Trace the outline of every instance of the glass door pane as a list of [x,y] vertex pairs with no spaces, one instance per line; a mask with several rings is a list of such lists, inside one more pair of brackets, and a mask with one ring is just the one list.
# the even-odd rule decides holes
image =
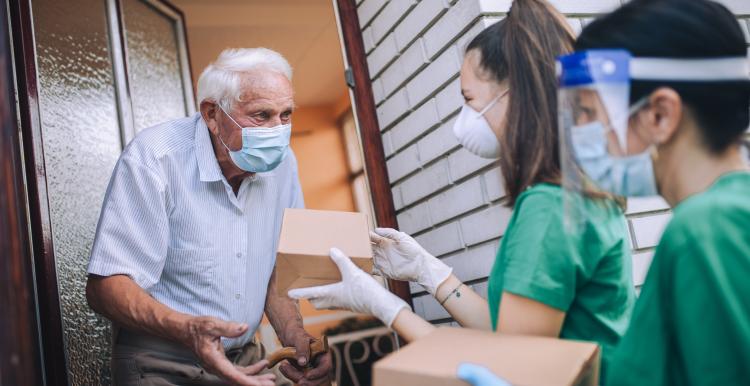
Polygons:
[[85,297],[86,268],[101,205],[110,176],[121,150],[120,131],[111,58],[109,47],[105,3],[100,0],[41,0],[32,2],[36,48],[41,122],[53,241],[69,377],[71,385],[92,385],[109,384],[110,323],[89,309]]
[[181,64],[179,32],[177,21],[145,0],[121,0],[128,66],[127,67],[136,132],[156,124],[175,118],[183,117],[190,113],[186,107],[192,102],[186,100],[183,78],[185,71]]

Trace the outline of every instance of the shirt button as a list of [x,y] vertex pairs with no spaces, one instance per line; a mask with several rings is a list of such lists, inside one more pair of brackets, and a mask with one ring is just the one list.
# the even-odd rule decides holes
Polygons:
[[240,299],[241,295],[240,294],[236,294],[235,297],[236,299]]
[[236,255],[237,258],[241,258],[242,257],[242,253],[238,252]]

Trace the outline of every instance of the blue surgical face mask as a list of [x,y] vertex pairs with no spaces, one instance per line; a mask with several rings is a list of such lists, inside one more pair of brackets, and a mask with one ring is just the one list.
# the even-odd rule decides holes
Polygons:
[[650,196],[658,194],[653,169],[653,161],[648,151],[633,156],[617,157],[610,155],[607,149],[607,130],[601,121],[596,121],[583,125],[572,128],[572,144],[576,159],[585,173],[599,188],[621,196]]
[[221,137],[218,137],[226,149],[227,149],[232,160],[237,167],[248,172],[267,172],[273,170],[285,159],[289,145],[291,134],[291,124],[285,124],[270,128],[258,127],[243,127],[236,122],[219,104],[218,106],[242,131],[242,149],[235,151],[230,150]]

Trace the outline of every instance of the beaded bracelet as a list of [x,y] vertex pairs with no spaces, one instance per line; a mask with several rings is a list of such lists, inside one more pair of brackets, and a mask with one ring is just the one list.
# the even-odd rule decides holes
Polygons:
[[464,283],[460,283],[458,286],[453,289],[445,299],[440,302],[441,307],[449,299],[450,299],[453,294],[456,294],[456,297],[459,298],[461,297],[461,293],[460,293],[459,289],[463,284]]

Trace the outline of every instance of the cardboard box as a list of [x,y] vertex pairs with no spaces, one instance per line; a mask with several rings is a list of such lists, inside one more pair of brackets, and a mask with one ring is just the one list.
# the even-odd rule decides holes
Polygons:
[[296,209],[285,209],[278,246],[276,261],[276,286],[278,295],[286,294],[289,289],[315,286],[329,284],[341,281],[341,276],[338,268],[329,256],[330,249],[335,246],[352,258],[354,263],[368,273],[372,271],[372,250],[369,237],[369,225],[367,217],[361,213]]
[[400,350],[375,363],[373,370],[373,386],[467,386],[465,382],[457,379],[456,372],[459,364],[466,362],[478,364],[486,367],[515,386],[579,386],[594,386],[598,385],[600,353],[598,344],[549,338],[499,334],[490,332],[459,328],[439,328],[427,336],[405,346]]

